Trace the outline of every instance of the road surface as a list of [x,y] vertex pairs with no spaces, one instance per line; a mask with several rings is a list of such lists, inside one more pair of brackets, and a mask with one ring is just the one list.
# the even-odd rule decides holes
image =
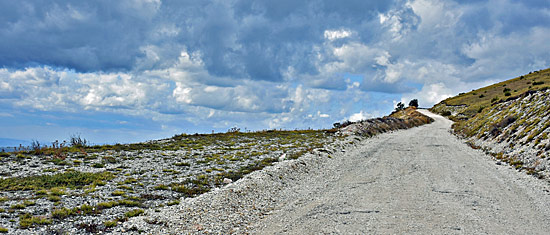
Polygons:
[[550,199],[548,181],[538,179],[503,165],[498,165],[482,152],[470,148],[450,133],[451,122],[443,117],[421,110],[435,119],[434,123],[407,130],[384,134],[367,140],[363,146],[345,156],[345,160],[339,161],[330,174],[322,173],[288,189],[284,200],[275,205],[273,211],[258,222],[253,224],[251,233],[256,234],[550,234]]

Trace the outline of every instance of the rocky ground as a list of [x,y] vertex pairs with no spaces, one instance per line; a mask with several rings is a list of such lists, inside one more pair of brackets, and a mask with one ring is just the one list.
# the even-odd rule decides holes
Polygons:
[[475,148],[481,148],[500,162],[508,163],[518,169],[523,170],[538,177],[550,179],[550,89],[539,91],[526,93],[519,97],[497,104],[490,108],[484,110],[479,114],[468,120],[460,122],[454,125],[453,128],[457,134],[467,139],[471,146]]
[[73,152],[63,152],[57,155],[33,155],[29,153],[2,153],[0,169],[0,190],[0,225],[11,232],[24,234],[33,233],[58,233],[109,232],[131,217],[141,214],[144,209],[156,209],[181,203],[179,199],[200,194],[238,179],[246,174],[275,162],[299,157],[305,153],[320,148],[338,139],[333,133],[326,131],[265,131],[267,132],[243,133],[238,132],[210,135],[184,135],[168,139],[133,145],[105,146],[100,149],[86,148]]
[[386,133],[367,138],[351,135],[326,146],[323,151],[313,151],[296,160],[286,160],[248,175],[238,181],[197,197],[185,199],[182,203],[155,211],[148,210],[144,216],[133,217],[112,232],[119,234],[138,234],[140,230],[152,234],[547,234],[550,217],[550,188],[547,183],[504,165],[498,165],[480,150],[473,149],[450,133],[450,120],[434,115],[436,121],[432,124],[406,130]]
[[[223,206],[218,219],[239,216],[250,219],[264,212],[261,198],[251,197],[255,191],[265,193],[270,187],[245,183],[232,183],[244,177],[255,177],[256,171],[267,167],[285,170],[290,176],[310,160],[321,161],[343,153],[364,138],[380,133],[421,125],[432,121],[425,116],[413,115],[415,109],[409,109],[392,114],[395,117],[387,117],[346,124],[342,129],[327,130],[267,131],[244,133],[234,129],[226,133],[203,135],[179,135],[166,139],[126,145],[82,146],[65,147],[65,144],[56,143],[50,146],[12,153],[0,153],[0,231],[15,234],[80,234],[85,233],[174,232],[168,224],[203,220],[200,215],[181,217],[182,213],[174,213],[173,208],[198,202],[202,209],[190,212],[208,211],[211,206]],[[228,201],[249,207],[250,211],[235,214],[226,206]],[[243,191],[244,202],[233,194],[229,196],[219,192],[227,192],[219,188],[224,187]],[[203,197],[211,197],[219,194],[217,203],[200,204]],[[229,229],[238,228],[249,219],[243,219],[240,224],[224,224]],[[198,231],[203,231],[199,224]]]

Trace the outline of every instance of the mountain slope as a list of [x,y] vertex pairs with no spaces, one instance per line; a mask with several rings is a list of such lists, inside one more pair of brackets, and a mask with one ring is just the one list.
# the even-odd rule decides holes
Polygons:
[[[471,92],[447,99],[434,106],[431,110],[438,113],[448,115],[457,122],[453,125],[454,132],[463,137],[475,148],[481,148],[493,156],[496,160],[506,162],[518,169],[526,170],[528,174],[533,174],[542,177],[550,178],[550,124],[550,69],[546,69],[476,90]],[[511,89],[505,91],[511,94],[504,100],[497,97],[498,92],[504,93],[505,88]],[[481,97],[484,93],[487,96]]]
[[465,93],[461,93],[457,96],[445,99],[430,109],[432,112],[447,116],[454,120],[465,120],[471,118],[484,109],[493,106],[498,103],[517,98],[525,93],[550,88],[550,69],[537,71],[505,81]]

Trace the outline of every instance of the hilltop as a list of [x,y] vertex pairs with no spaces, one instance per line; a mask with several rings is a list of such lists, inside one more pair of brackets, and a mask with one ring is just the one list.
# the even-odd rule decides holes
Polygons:
[[550,69],[537,71],[505,81],[455,96],[440,102],[429,110],[447,116],[456,122],[452,127],[456,135],[464,137],[473,148],[480,148],[495,158],[498,164],[505,162],[520,170],[525,170],[528,174],[532,174],[541,178],[550,178],[550,141],[548,137],[550,133],[550,87]]

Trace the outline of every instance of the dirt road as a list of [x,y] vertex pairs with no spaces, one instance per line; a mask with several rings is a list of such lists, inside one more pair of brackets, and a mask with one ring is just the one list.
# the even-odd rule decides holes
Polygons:
[[403,131],[385,134],[366,140],[363,146],[345,156],[345,160],[337,162],[332,168],[311,177],[288,189],[282,202],[275,205],[273,211],[259,222],[254,224],[252,233],[265,234],[278,234],[282,233],[301,234],[445,234],[550,234],[550,195],[547,181],[537,179],[503,165],[498,165],[480,151],[471,149],[461,141],[449,133],[451,122],[439,116],[423,111],[435,119],[434,123]]

